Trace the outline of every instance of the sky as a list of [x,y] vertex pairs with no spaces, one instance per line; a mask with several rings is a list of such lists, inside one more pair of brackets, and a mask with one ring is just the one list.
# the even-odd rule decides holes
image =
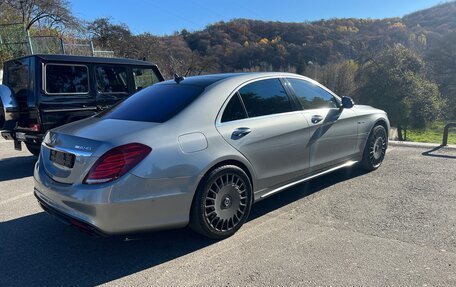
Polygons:
[[280,0],[276,1],[266,0],[177,0],[167,1],[145,0],[71,0],[71,4],[74,14],[78,17],[89,21],[102,17],[109,17],[115,23],[126,23],[134,34],[148,32],[155,35],[171,34],[184,28],[190,31],[203,30],[207,25],[220,21],[227,21],[237,18],[245,18],[271,21],[300,22],[334,18],[369,18],[374,19],[392,17],[398,17],[445,2],[441,0],[345,0]]

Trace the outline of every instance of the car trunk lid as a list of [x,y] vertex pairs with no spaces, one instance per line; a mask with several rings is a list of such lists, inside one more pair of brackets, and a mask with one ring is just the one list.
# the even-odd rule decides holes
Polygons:
[[107,151],[114,147],[124,144],[133,142],[136,134],[147,128],[151,128],[155,124],[151,123],[135,122],[109,119],[105,120],[93,117],[84,120],[66,125],[55,129],[49,132],[46,137],[42,146],[41,157],[46,173],[54,180],[58,182],[67,184],[80,183],[97,159]]

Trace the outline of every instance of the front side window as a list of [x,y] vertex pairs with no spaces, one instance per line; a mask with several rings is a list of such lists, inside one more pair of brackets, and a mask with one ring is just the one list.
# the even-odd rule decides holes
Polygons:
[[239,92],[246,109],[249,117],[254,117],[272,114],[282,113],[292,111],[292,106],[290,100],[283,87],[279,79],[268,79],[266,80],[262,80],[251,83],[241,88]]
[[329,93],[320,87],[309,82],[303,80],[295,79],[287,79],[290,83],[293,89],[303,108],[304,109],[309,109],[332,108],[337,108],[338,106],[337,102],[334,96]]
[[116,119],[134,121],[138,121],[162,123],[168,120],[180,112],[198,97],[204,90],[203,87],[179,84],[161,84],[151,86],[136,93],[104,114],[100,115],[102,118],[111,119]]
[[97,90],[101,93],[128,93],[127,84],[127,73],[125,67],[101,66],[97,66],[96,69]]
[[152,68],[133,68],[133,74],[135,86],[135,90],[138,91],[151,85],[155,83],[159,82],[159,80],[154,71]]
[[79,65],[69,65],[47,64],[45,68],[45,90],[47,94],[85,94],[89,92],[88,70],[87,66]]

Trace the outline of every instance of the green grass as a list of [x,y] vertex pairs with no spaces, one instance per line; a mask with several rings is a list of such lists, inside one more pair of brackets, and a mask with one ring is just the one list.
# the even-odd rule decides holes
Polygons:
[[[424,130],[407,130],[407,141],[417,142],[434,143],[442,143],[443,132],[445,124],[445,122],[435,122],[430,125]],[[456,128],[450,128],[448,140],[448,144],[456,144]]]

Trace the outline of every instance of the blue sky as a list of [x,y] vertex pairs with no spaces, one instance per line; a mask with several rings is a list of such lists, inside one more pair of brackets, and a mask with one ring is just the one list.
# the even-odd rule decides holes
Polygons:
[[335,0],[281,0],[277,1],[263,0],[175,0],[167,1],[145,0],[72,0],[71,5],[76,16],[87,20],[91,20],[101,17],[110,17],[114,23],[126,23],[134,34],[149,32],[156,35],[171,34],[184,28],[191,31],[200,30],[209,24],[219,21],[228,21],[235,18],[245,18],[276,21],[299,22],[333,18],[337,17],[372,18],[399,17],[418,10],[428,8],[446,1],[438,0],[348,0],[341,1]]

